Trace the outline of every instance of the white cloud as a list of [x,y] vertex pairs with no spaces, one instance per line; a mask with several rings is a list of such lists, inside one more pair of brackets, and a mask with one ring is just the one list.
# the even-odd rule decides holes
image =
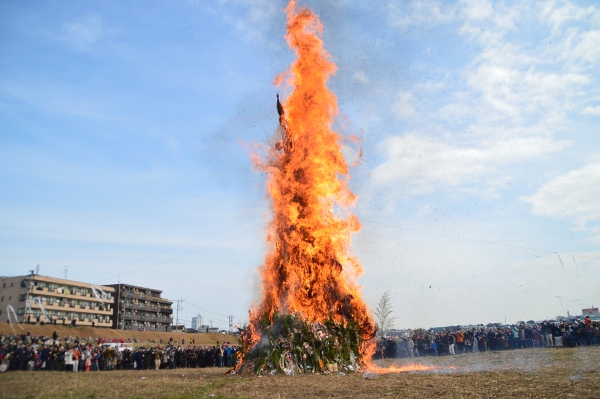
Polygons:
[[543,154],[561,151],[571,143],[567,141],[555,141],[545,138],[533,136],[500,141],[490,141],[479,147],[472,146],[463,147],[440,140],[418,135],[413,133],[402,136],[393,136],[382,143],[381,148],[387,155],[387,161],[373,170],[372,177],[377,186],[396,184],[400,181],[409,186],[411,193],[416,194],[431,192],[437,188],[452,187],[479,182],[486,176],[487,184],[495,184],[491,178],[496,174],[500,166]]
[[[484,101],[472,111],[480,115],[485,114],[489,122],[503,120],[508,123],[526,126],[537,122],[553,127],[548,133],[555,134],[565,127],[573,125],[569,113],[584,109],[584,113],[595,114],[595,109],[589,106],[598,90],[597,64],[600,59],[600,11],[594,7],[581,8],[569,2],[562,1],[535,5],[522,3],[510,7],[500,3],[491,6],[492,12],[488,14],[489,2],[485,8],[482,2],[464,2],[466,11],[461,33],[474,43],[481,45],[482,52],[464,69],[464,75],[474,94]],[[522,40],[519,32],[525,29],[522,22],[529,16],[538,18],[538,8],[543,8],[544,18],[539,18],[539,23],[526,27],[536,32],[534,41],[524,35]],[[491,107],[495,113],[481,112]],[[487,15],[484,19],[477,15]]]
[[584,108],[582,112],[584,114],[595,115],[600,116],[600,106],[594,106],[596,107],[588,106]]
[[522,197],[521,200],[528,202],[532,205],[532,214],[555,217],[573,220],[579,229],[584,229],[589,222],[600,220],[600,163],[589,163],[580,169],[573,170],[563,175],[557,177],[543,185],[536,193],[528,197]]
[[59,40],[67,43],[79,51],[86,51],[90,50],[99,42],[107,36],[114,34],[117,31],[104,26],[104,22],[101,16],[94,14],[88,14],[90,15],[82,16],[74,21],[63,24],[61,33],[59,35]]
[[[592,7],[584,10],[569,4],[566,20],[559,21],[562,11],[554,12],[568,3],[562,2],[546,6],[544,12],[555,17],[553,21],[540,21],[533,26],[524,26],[526,18],[536,18],[540,7],[526,3],[508,4],[485,1],[461,1],[454,15],[462,24],[458,31],[475,51],[464,67],[444,74],[437,83],[428,81],[428,88],[442,86],[446,95],[438,98],[450,100],[429,109],[430,99],[421,82],[397,92],[393,110],[400,119],[409,119],[417,113],[415,104],[419,104],[420,124],[410,133],[399,134],[384,141],[380,147],[387,156],[386,161],[374,169],[372,175],[379,186],[401,183],[413,194],[425,193],[449,187],[458,187],[488,196],[501,186],[493,182],[505,182],[510,178],[511,164],[539,159],[546,154],[560,152],[570,145],[572,141],[559,139],[561,135],[575,133],[576,115],[581,113],[593,115],[600,114],[600,107],[591,106],[589,102],[597,102],[598,82],[594,66],[600,54],[600,33],[590,21],[600,17],[600,13]],[[419,12],[435,3],[425,3],[414,8],[415,18],[419,19]],[[567,33],[554,38],[552,29],[564,28]],[[440,22],[437,14],[431,13],[429,17],[432,24]],[[475,191],[467,185],[481,183]],[[569,25],[576,19],[581,23],[576,27]],[[536,32],[531,36],[525,31],[530,29]],[[460,82],[454,87],[445,82]],[[444,133],[433,138],[440,130]],[[453,131],[452,125],[460,126]]]
[[396,95],[396,99],[392,106],[393,111],[399,118],[404,119],[408,119],[416,114],[416,108],[414,107],[415,99],[414,95],[410,92],[400,90]]
[[453,7],[445,7],[438,1],[426,0],[424,1],[414,1],[407,5],[401,8],[393,4],[389,6],[388,14],[390,19],[390,24],[395,27],[407,28],[414,25],[425,24],[430,25],[437,25],[451,21],[455,15],[455,11]]
[[482,20],[486,19],[492,15],[492,4],[487,0],[464,0],[460,2],[464,5],[462,11],[463,15],[468,19],[477,20]]
[[600,20],[596,9],[593,5],[586,8],[580,7],[568,1],[552,1],[550,2],[543,2],[537,3],[542,6],[538,8],[541,10],[540,19],[549,22],[552,26],[555,32],[559,31],[567,22],[572,21],[595,20],[596,23]]
[[365,72],[361,70],[357,70],[353,75],[353,79],[358,82],[364,84],[368,84],[370,81],[368,77]]
[[266,34],[269,30],[273,28],[275,23],[282,22],[277,18],[284,16],[282,4],[267,0],[220,0],[217,2],[208,2],[201,0],[190,0],[190,3],[198,7],[220,19],[234,28],[236,32],[246,39],[249,42],[260,42],[269,46],[275,46],[280,39],[279,35],[275,40]]

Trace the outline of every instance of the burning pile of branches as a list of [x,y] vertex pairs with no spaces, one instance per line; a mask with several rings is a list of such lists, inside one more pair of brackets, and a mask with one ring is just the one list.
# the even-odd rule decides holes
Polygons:
[[339,324],[330,319],[324,323],[317,322],[311,323],[307,322],[299,315],[285,315],[276,317],[274,325],[268,319],[264,319],[262,325],[263,336],[259,345],[252,345],[252,341],[246,330],[242,336],[243,344],[249,344],[250,349],[246,355],[246,361],[238,368],[237,373],[247,372],[259,374],[268,374],[283,373],[289,375],[320,372],[325,373],[335,373],[361,370],[361,366],[358,361],[362,340],[358,327],[355,323],[349,323]]
[[337,68],[321,42],[322,24],[310,9],[297,9],[295,1],[291,0],[286,10],[288,19],[286,40],[298,57],[288,71],[276,78],[276,85],[284,84],[292,89],[283,103],[277,97],[277,109],[279,116],[279,137],[271,146],[266,157],[256,163],[268,174],[267,187],[272,202],[273,218],[269,225],[267,237],[269,247],[262,270],[262,298],[260,304],[251,312],[250,325],[244,333],[243,359],[236,370],[244,368],[267,372],[279,370],[288,373],[340,370],[357,370],[359,364],[369,360],[373,345],[368,341],[375,336],[375,326],[355,280],[363,272],[359,260],[350,253],[351,236],[361,228],[360,222],[349,210],[357,199],[348,187],[348,167],[341,151],[343,137],[331,127],[337,112],[337,99],[325,84]]

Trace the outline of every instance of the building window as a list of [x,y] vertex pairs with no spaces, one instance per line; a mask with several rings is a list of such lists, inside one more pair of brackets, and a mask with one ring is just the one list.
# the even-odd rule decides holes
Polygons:
[[19,297],[19,301],[25,301],[26,297],[26,294],[20,294]]
[[4,296],[2,296],[1,299],[2,303],[4,300]]
[[12,296],[9,296],[8,298],[9,302],[12,298]]
[[22,280],[21,283],[21,287],[27,287],[27,280]]
[[24,313],[24,308],[19,308],[17,311],[17,315],[23,315]]
[[14,282],[11,282],[11,288],[14,284]]

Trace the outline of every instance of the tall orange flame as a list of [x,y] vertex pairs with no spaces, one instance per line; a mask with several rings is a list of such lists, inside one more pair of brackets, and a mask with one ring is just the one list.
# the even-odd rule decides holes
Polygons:
[[263,295],[260,305],[250,313],[256,328],[261,319],[268,318],[271,322],[276,314],[295,314],[310,322],[322,322],[331,319],[339,323],[356,322],[364,339],[371,339],[375,332],[375,326],[355,280],[363,271],[360,262],[350,251],[351,236],[361,228],[359,221],[349,210],[357,198],[348,188],[348,166],[341,152],[341,135],[331,127],[338,112],[336,96],[326,87],[327,80],[337,69],[321,40],[322,26],[316,15],[307,8],[298,9],[295,1],[291,0],[286,9],[288,22],[286,39],[290,47],[296,52],[297,58],[288,71],[276,78],[276,85],[285,83],[293,89],[283,105],[278,100],[281,140],[274,145],[262,166],[268,175],[267,187],[271,198],[274,216],[269,226],[267,239],[270,247],[261,271]]

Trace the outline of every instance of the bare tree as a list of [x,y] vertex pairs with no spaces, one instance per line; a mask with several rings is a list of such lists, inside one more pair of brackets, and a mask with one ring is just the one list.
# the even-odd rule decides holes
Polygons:
[[386,291],[382,296],[376,308],[375,312],[378,322],[379,332],[383,335],[387,331],[393,327],[394,321],[398,318],[390,316],[393,311],[392,306],[392,302],[390,296],[389,291]]

